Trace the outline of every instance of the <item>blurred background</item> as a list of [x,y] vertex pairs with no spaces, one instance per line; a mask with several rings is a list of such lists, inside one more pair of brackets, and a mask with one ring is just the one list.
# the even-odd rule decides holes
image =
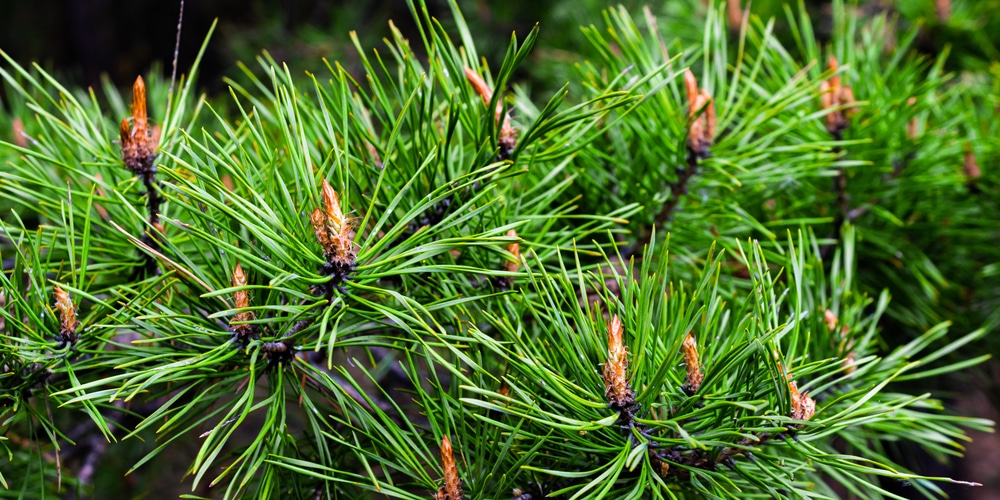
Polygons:
[[[349,32],[356,31],[363,47],[382,49],[390,19],[407,37],[419,37],[405,1],[193,0],[186,2],[178,56],[178,74],[185,72],[191,65],[214,19],[218,19],[218,28],[208,46],[197,85],[210,96],[228,93],[223,77],[240,78],[239,60],[255,68],[254,60],[265,49],[276,61],[288,63],[293,75],[326,72],[323,60],[338,61],[354,74],[361,74]],[[66,85],[99,87],[104,81],[126,89],[139,73],[160,72],[169,79],[177,32],[179,0],[0,0],[0,49],[21,63],[35,62],[59,76]],[[571,79],[571,63],[579,60],[585,43],[578,28],[582,24],[602,25],[602,11],[610,4],[594,0],[459,0],[481,53],[491,65],[500,63],[513,31],[522,37],[537,23],[542,27],[536,47],[514,80],[537,95],[546,95]],[[947,68],[966,77],[976,78],[1000,75],[1000,0],[877,0],[860,2],[859,15],[887,14],[899,21],[900,31],[919,24],[916,47],[931,57],[950,50]],[[925,463],[920,466],[925,473],[984,482],[985,487],[948,489],[953,498],[1000,499],[1000,439],[983,433],[967,446],[965,460],[946,465]],[[1000,364],[994,361],[958,380],[938,381],[938,389],[951,394],[952,408],[965,415],[997,419]],[[702,0],[671,0],[656,2],[622,1],[634,13],[648,3],[655,15],[671,21],[665,38],[686,44],[698,40],[706,8]],[[133,473],[122,485],[120,472],[128,469],[138,457],[122,455],[105,457],[109,473],[98,479],[98,492],[149,479],[156,471]],[[780,20],[775,31],[786,38],[784,0],[754,0],[752,13]],[[820,38],[828,38],[832,21],[829,1],[811,0],[803,2],[813,17]],[[452,15],[446,0],[427,0],[430,12],[448,28]],[[978,328],[977,318],[955,318],[957,331]],[[906,498],[907,488],[889,486],[896,493]],[[995,349],[1000,343],[994,338],[984,348]],[[4,89],[0,85],[0,106],[4,105]],[[188,491],[180,487],[173,496]]]

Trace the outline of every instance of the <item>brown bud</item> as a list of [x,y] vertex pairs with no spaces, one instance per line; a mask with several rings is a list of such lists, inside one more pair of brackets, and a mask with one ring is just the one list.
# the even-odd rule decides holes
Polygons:
[[469,67],[465,67],[464,72],[467,79],[475,91],[480,97],[484,104],[488,106],[493,96],[492,90],[481,76]]
[[[917,138],[919,132],[918,127],[918,121],[916,115],[907,123],[906,132],[907,138],[912,140]],[[907,101],[907,105],[911,106],[915,105],[917,101],[916,97],[910,97]]]
[[435,500],[460,500],[464,498],[461,481],[455,461],[452,446],[448,437],[444,435],[441,445],[441,456],[443,468],[444,480],[444,484],[438,491],[435,496]]
[[159,128],[155,126],[151,132],[148,126],[148,119],[146,101],[146,90],[144,82],[140,75],[135,82],[133,88],[132,119],[131,128],[126,118],[122,120],[119,131],[123,160],[127,169],[138,175],[150,177],[154,174],[153,164],[159,141]]
[[[836,329],[836,325],[838,324],[839,320],[835,313],[827,308],[824,312],[824,321],[829,331],[832,332]],[[848,333],[850,329],[847,325],[842,325],[841,329],[841,333],[844,334]]]
[[[501,159],[508,159],[516,145],[517,130],[511,125],[510,112],[503,116],[503,109],[502,102],[497,101],[495,111],[495,123],[499,125],[502,121],[498,137],[498,143]],[[465,67],[464,70],[465,75],[470,84],[487,107],[493,98],[493,91],[481,76],[470,68]]]
[[15,145],[22,148],[26,148],[28,145],[25,132],[23,123],[20,118],[14,118],[12,122],[12,138]]
[[133,101],[132,105],[133,125],[135,132],[145,134],[147,128],[146,90],[143,78],[139,75],[133,85]]
[[[512,255],[514,259],[513,261],[509,260],[505,263],[505,270],[512,273],[518,271],[520,266],[520,248],[519,243],[516,241],[507,245],[506,250]],[[518,236],[515,230],[512,229],[507,232],[507,236],[513,238],[517,238]]]
[[55,286],[53,292],[55,300],[55,308],[59,311],[60,323],[60,336],[63,341],[71,344],[76,342],[78,338],[77,333],[80,323],[77,319],[75,306],[68,293],[58,286]]
[[963,170],[967,181],[974,181],[980,178],[982,174],[975,155],[972,149],[971,143],[966,142],[965,145],[965,149],[963,165]]
[[727,20],[730,30],[737,31],[741,27],[744,14],[743,10],[740,4],[740,0],[728,0],[726,5],[727,7]]
[[[246,323],[255,319],[255,315],[253,311],[242,311],[235,314],[230,321],[230,331],[240,340],[247,340],[257,337],[255,325]],[[249,307],[250,303],[250,298],[248,290],[235,290],[233,294],[234,307],[238,309],[244,309]],[[232,274],[232,287],[245,287],[247,284],[247,278],[241,266],[237,263]]]
[[356,258],[356,254],[354,246],[354,230],[352,220],[346,217],[341,207],[339,197],[330,184],[324,180],[322,186],[323,209],[316,208],[309,218],[314,229],[317,240],[323,248],[328,262],[344,266],[352,266]]
[[[709,154],[708,150],[714,139],[716,120],[716,112],[713,98],[707,90],[698,88],[697,81],[690,69],[686,69],[684,77],[686,93],[688,98],[688,110],[689,124],[687,142],[688,148],[691,153],[700,158],[707,158]],[[702,109],[701,115],[697,113]]]
[[329,253],[332,246],[329,240],[329,235],[326,226],[326,221],[322,209],[316,208],[312,213],[310,217],[310,222],[314,229],[316,237],[318,241],[327,253]]
[[[788,382],[788,388],[791,401],[791,417],[797,420],[809,420],[815,412],[815,401],[810,398],[807,393],[800,393],[795,382],[792,378],[792,373],[786,372],[786,379]],[[780,371],[782,368],[780,363],[777,364]]]
[[634,404],[634,396],[627,380],[628,351],[623,342],[623,328],[619,316],[614,314],[608,328],[608,357],[604,365],[603,378],[606,388],[606,394],[612,407],[619,408],[626,408]]
[[369,141],[365,140],[364,143],[367,150],[370,156],[376,167],[376,168],[381,169],[385,167],[376,147]]
[[830,111],[823,118],[829,133],[839,139],[849,125],[848,118],[854,114],[855,110],[851,108],[847,109],[835,109],[840,107],[849,105],[855,102],[853,91],[849,86],[842,85],[841,76],[836,73],[840,65],[834,56],[830,56],[828,62],[828,69],[834,73],[828,80],[820,84],[820,91],[821,109]]
[[[232,287],[245,287],[247,284],[247,278],[241,266],[237,262],[232,274]],[[235,308],[245,308],[249,307],[249,296],[247,290],[238,290],[233,293],[234,301]]]
[[326,218],[329,223],[334,225],[335,230],[339,231],[344,222],[344,215],[340,205],[339,198],[337,194],[328,182],[325,179],[322,184],[322,194]]
[[856,362],[856,353],[852,349],[845,357],[842,363],[845,373],[849,374],[853,374],[857,368],[855,364]]
[[701,368],[696,340],[692,334],[688,333],[682,343],[682,349],[685,360],[687,373],[687,381],[684,388],[688,393],[693,394],[699,389],[704,377]]
[[948,21],[951,15],[952,11],[951,0],[935,0],[935,9],[937,17],[939,21],[944,22]]
[[815,414],[816,408],[815,401],[806,393],[800,393],[798,389],[795,381],[790,380],[788,383],[792,409],[791,416],[794,419],[803,421],[808,420]]

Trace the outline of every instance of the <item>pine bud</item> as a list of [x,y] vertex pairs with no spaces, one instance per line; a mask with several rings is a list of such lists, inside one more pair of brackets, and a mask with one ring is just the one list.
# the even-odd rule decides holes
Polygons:
[[[815,402],[807,393],[799,393],[796,382],[792,379],[792,375],[789,371],[786,375],[786,379],[788,382],[788,388],[791,401],[791,418],[803,421],[808,420],[814,415],[816,407]],[[779,371],[782,364],[778,363]]]
[[682,344],[682,349],[685,360],[687,372],[687,381],[684,386],[684,390],[689,394],[694,394],[699,389],[704,377],[701,368],[696,340],[692,334],[688,332]]
[[[234,315],[230,321],[230,330],[239,341],[244,341],[257,337],[255,325],[246,323],[255,319],[255,315],[253,311],[241,311]],[[235,290],[233,294],[234,307],[238,309],[244,309],[249,307],[250,299],[248,290]],[[232,287],[245,287],[247,284],[247,278],[241,266],[237,263],[232,274]]]
[[[501,124],[501,116],[503,120],[498,136],[498,143],[501,159],[508,159],[513,150],[516,145],[517,132],[511,124],[510,116],[509,112],[503,116],[503,109],[502,102],[497,101],[495,112],[495,124]],[[474,90],[484,103],[487,107],[493,98],[493,91],[479,74],[470,68],[465,67],[464,72],[467,79]]]
[[[842,325],[840,331],[840,336],[841,340],[838,349],[838,354],[843,355],[844,351],[849,351],[846,355],[843,364],[845,372],[849,374],[853,373],[856,369],[854,362],[856,358],[855,352],[851,350],[854,344],[854,339],[849,339],[843,340],[843,336],[849,333],[850,329],[847,325]],[[826,309],[824,312],[824,321],[830,333],[834,333],[839,320],[833,311]],[[835,344],[836,339],[831,337],[831,345]]]
[[[832,310],[826,309],[824,312],[824,321],[827,327],[830,332],[834,332],[839,321],[838,317],[836,315]],[[841,333],[844,334],[848,333],[850,329],[847,325],[841,325]]]
[[133,86],[132,123],[131,128],[126,118],[120,124],[120,136],[122,155],[126,169],[145,178],[151,178],[155,171],[153,165],[155,154],[159,141],[159,129],[154,127],[151,132],[149,128],[146,103],[146,90],[143,78],[139,76]]
[[441,445],[441,455],[444,477],[444,484],[435,495],[435,500],[462,500],[464,496],[458,471],[455,461],[452,446],[448,437],[444,435]]
[[[916,115],[907,123],[906,132],[907,138],[912,140],[917,138],[919,132],[919,128],[918,121]],[[915,105],[917,101],[916,97],[910,97],[907,101],[907,105],[911,106]]]
[[60,338],[61,342],[72,344],[78,340],[77,330],[81,323],[78,321],[75,306],[68,293],[56,285],[53,291],[55,301],[55,308],[59,311],[60,323]]
[[967,181],[975,181],[979,179],[982,174],[975,155],[972,149],[971,144],[967,142],[965,145],[965,149],[963,165],[963,170]]
[[935,0],[935,10],[938,20],[942,22],[947,22],[951,15],[952,11],[951,0]]
[[[517,272],[520,267],[520,248],[519,243],[516,241],[507,245],[506,250],[512,255],[514,259],[513,261],[509,260],[505,263],[505,270],[512,273]],[[517,238],[518,236],[515,230],[511,229],[506,233],[508,237]]]
[[15,145],[22,148],[26,148],[28,145],[25,132],[23,123],[20,118],[14,118],[12,122],[12,138]]
[[330,184],[324,180],[322,186],[323,209],[318,208],[311,214],[310,221],[315,231],[316,237],[323,248],[328,262],[346,265],[353,265],[356,257],[354,246],[354,238],[355,234],[351,220],[345,217],[340,204],[339,197]]
[[829,80],[821,83],[820,88],[821,106],[823,110],[829,110],[824,119],[828,132],[836,138],[840,138],[849,125],[848,118],[854,114],[854,109],[835,109],[855,103],[853,91],[849,86],[842,85],[840,75],[836,74],[839,64],[835,57],[830,56],[828,63],[828,69],[834,73]]
[[743,10],[740,4],[740,0],[728,0],[726,4],[727,9],[727,21],[730,29],[737,32],[741,27],[744,14]]
[[794,419],[803,421],[808,420],[815,414],[816,406],[815,401],[806,393],[799,393],[796,382],[789,380],[788,385],[791,401],[791,405],[792,409],[791,416]]
[[627,348],[623,342],[623,329],[619,315],[613,315],[608,328],[608,357],[604,365],[603,378],[606,388],[606,393],[611,407],[619,409],[629,408],[635,401],[633,393],[628,384],[627,376],[628,354]]
[[357,256],[354,242],[355,234],[353,220],[347,217],[344,213],[340,203],[339,197],[330,184],[324,180],[322,186],[323,207],[315,209],[309,219],[314,229],[317,240],[323,248],[326,259],[322,272],[331,278],[328,283],[317,289],[329,297],[333,292],[334,288],[349,280],[354,270]]
[[[687,144],[689,151],[700,159],[709,157],[709,147],[714,139],[716,123],[716,112],[713,98],[707,90],[699,89],[697,81],[691,70],[687,69],[684,76],[689,108],[688,109],[689,127],[688,131]],[[699,110],[703,110],[701,114],[698,114]]]

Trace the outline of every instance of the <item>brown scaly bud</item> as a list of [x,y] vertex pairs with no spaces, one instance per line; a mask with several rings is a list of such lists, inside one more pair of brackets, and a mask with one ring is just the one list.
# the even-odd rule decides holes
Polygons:
[[[848,351],[844,359],[843,366],[846,373],[851,374],[857,369],[853,362],[857,359],[855,353],[852,349],[854,344],[854,339],[846,339],[846,343],[843,339],[843,336],[849,333],[850,329],[847,325],[841,325],[840,333],[841,339],[838,349],[838,354],[844,355],[844,351]],[[824,309],[824,321],[830,333],[835,333],[839,320],[834,312],[828,309]],[[836,339],[831,336],[831,345],[836,344]]]
[[964,152],[963,169],[967,181],[973,182],[979,179],[982,174],[975,155],[972,149],[971,143],[966,142],[964,146],[965,154]]
[[[919,134],[919,126],[918,121],[915,115],[907,124],[906,130],[906,134],[907,138],[912,140],[917,138]],[[915,105],[917,101],[916,97],[910,97],[907,101],[907,105],[911,106]]]
[[[495,110],[495,123],[501,126],[498,136],[499,155],[501,159],[509,159],[510,155],[515,147],[517,140],[517,130],[511,125],[510,112],[504,115],[502,103],[498,101]],[[487,107],[493,98],[493,91],[481,76],[470,68],[465,67],[464,72],[467,79],[474,90],[480,97]]]
[[354,240],[355,234],[353,220],[345,216],[340,203],[339,197],[330,184],[324,179],[322,186],[323,207],[315,209],[309,218],[314,229],[317,240],[323,248],[326,259],[322,272],[331,278],[330,283],[320,290],[326,295],[331,295],[334,288],[349,280],[354,269],[357,256]]
[[78,339],[77,330],[81,324],[77,319],[76,308],[68,293],[58,286],[55,286],[53,293],[55,300],[55,308],[59,311],[60,323],[60,329],[59,336],[60,344],[74,344]]
[[743,20],[744,12],[740,4],[741,4],[740,0],[728,0],[726,5],[727,9],[727,22],[731,31],[739,31]]
[[314,229],[317,240],[324,249],[325,252],[329,252],[332,247],[326,225],[326,220],[322,209],[316,208],[312,213],[310,217],[310,222]]
[[311,216],[311,222],[316,232],[317,239],[323,247],[328,261],[344,264],[353,264],[356,257],[353,240],[355,235],[352,221],[345,216],[340,204],[339,197],[330,184],[324,180],[322,186],[323,210],[317,208]]
[[441,455],[444,477],[444,484],[435,495],[435,500],[460,500],[464,498],[461,482],[455,461],[452,446],[448,437],[444,435],[441,445]]
[[[516,273],[520,267],[520,246],[518,242],[514,241],[506,246],[506,250],[513,256],[514,260],[506,260],[504,264],[504,270],[510,273]],[[495,285],[502,290],[507,290],[511,288],[514,280],[513,276],[499,276],[492,279]],[[508,237],[517,238],[518,236],[515,230],[511,229],[506,234]]]
[[20,118],[14,118],[12,122],[12,129],[13,141],[15,145],[22,148],[26,148],[28,145],[23,123]]
[[629,386],[627,377],[628,351],[623,342],[623,329],[621,321],[618,315],[613,315],[608,328],[608,356],[603,369],[603,378],[606,388],[606,393],[611,407],[619,410],[631,407],[635,402],[633,392]]
[[694,394],[699,389],[704,377],[701,368],[696,340],[692,334],[688,333],[683,341],[682,346],[683,355],[685,359],[687,374],[687,380],[682,389],[689,394]]
[[792,406],[791,418],[802,421],[809,420],[815,414],[816,408],[815,401],[806,393],[800,393],[798,389],[795,381],[789,381],[788,385]]
[[123,119],[120,125],[120,136],[122,155],[126,169],[146,179],[151,179],[155,173],[154,160],[159,141],[159,128],[154,127],[151,131],[149,127],[146,104],[146,88],[141,75],[135,82],[133,88],[132,123],[130,128],[127,119]]
[[[517,272],[520,267],[520,248],[519,243],[516,241],[507,245],[506,250],[514,257],[514,261],[508,260],[505,264],[505,270],[512,273]],[[518,236],[515,230],[512,229],[507,232],[507,236],[513,238],[517,238]]]
[[942,22],[947,22],[951,15],[952,11],[951,0],[935,0],[935,9],[938,20]]
[[699,89],[697,81],[691,70],[687,69],[684,76],[686,90],[688,101],[688,117],[690,121],[688,130],[687,145],[690,153],[699,159],[709,158],[709,148],[714,140],[716,121],[716,112],[713,99],[710,93],[704,89]]
[[[253,311],[241,311],[234,315],[230,321],[230,330],[234,335],[237,342],[242,343],[257,337],[256,326],[252,324],[245,323],[255,319],[255,315]],[[233,294],[234,307],[238,309],[244,309],[249,307],[250,299],[248,290],[235,290]],[[243,287],[247,285],[247,278],[241,266],[237,264],[234,269],[232,275],[232,287]]]
[[[791,403],[791,418],[804,421],[809,419],[815,414],[816,406],[815,401],[806,393],[800,393],[795,382],[792,378],[792,374],[788,371],[786,375]],[[778,363],[779,370],[781,370],[781,364]]]
[[376,147],[369,141],[365,140],[364,143],[367,150],[370,156],[376,167],[381,170],[385,167]]
[[[824,312],[824,321],[827,327],[830,332],[834,332],[839,321],[838,317],[836,315],[832,310],[826,309]],[[848,333],[850,329],[847,325],[842,325],[841,329],[841,333],[844,334]]]
[[853,91],[850,87],[842,84],[840,75],[836,74],[839,64],[835,57],[830,56],[828,63],[828,69],[835,74],[828,80],[821,83],[820,88],[822,110],[830,110],[824,117],[825,124],[829,133],[839,140],[849,124],[848,118],[854,114],[854,109],[835,109],[855,103]]

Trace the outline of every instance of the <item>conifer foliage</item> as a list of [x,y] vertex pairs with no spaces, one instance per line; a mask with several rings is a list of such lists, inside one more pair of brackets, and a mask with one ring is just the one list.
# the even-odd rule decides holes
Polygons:
[[[195,498],[699,498],[896,497],[899,484],[915,495],[940,497],[943,483],[972,488],[974,482],[927,475],[927,463],[905,460],[912,448],[942,462],[960,456],[966,429],[989,430],[990,421],[961,416],[914,384],[970,367],[987,359],[960,355],[998,323],[988,307],[1000,294],[976,267],[998,255],[987,228],[997,223],[993,143],[998,86],[960,79],[911,50],[917,28],[891,43],[886,17],[864,18],[838,0],[831,40],[819,42],[802,4],[786,6],[786,19],[763,19],[735,7],[690,1],[696,20],[613,7],[581,31],[587,47],[569,73],[575,78],[545,100],[512,82],[515,70],[565,62],[529,59],[540,31],[512,37],[503,61],[485,61],[455,2],[447,24],[431,17],[422,1],[411,4],[417,32],[404,34],[390,22],[385,49],[366,49],[353,34],[359,68],[328,62],[326,74],[300,74],[264,55],[228,82],[230,94],[216,100],[195,96],[196,63],[173,91],[155,75],[135,80],[130,97],[108,85],[101,96],[66,87],[37,65],[28,68],[0,52],[7,96],[0,147],[0,363],[0,495],[27,498],[100,490],[108,456],[120,457],[138,492],[179,484]],[[670,39],[673,25],[701,28],[701,40]],[[947,299],[951,282],[971,290],[964,306]],[[944,320],[975,310],[960,327]],[[780,21],[792,36],[775,36]]]

